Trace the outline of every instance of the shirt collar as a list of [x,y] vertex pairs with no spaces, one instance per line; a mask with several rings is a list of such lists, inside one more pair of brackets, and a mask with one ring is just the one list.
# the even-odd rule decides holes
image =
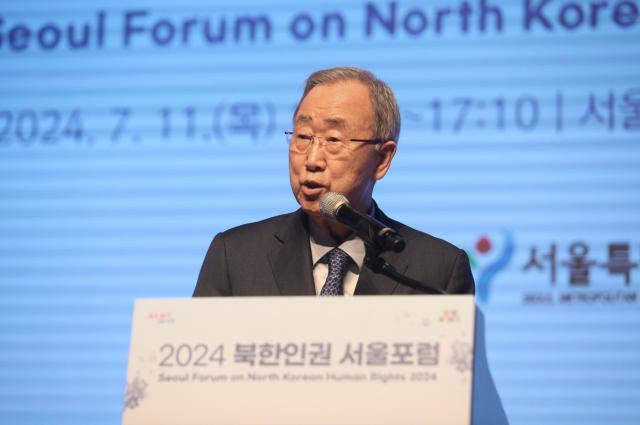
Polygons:
[[[335,242],[331,236],[315,225],[312,220],[309,220],[309,235],[312,258],[313,267],[331,250],[336,247]],[[356,272],[359,273],[363,265],[366,252],[364,241],[358,236],[353,233],[337,247],[348,254],[356,268]],[[375,207],[373,201],[367,214],[373,216],[375,213]]]

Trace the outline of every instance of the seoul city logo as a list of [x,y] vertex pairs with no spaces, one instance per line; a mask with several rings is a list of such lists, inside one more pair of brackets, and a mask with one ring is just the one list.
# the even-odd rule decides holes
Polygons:
[[492,284],[496,275],[506,268],[509,264],[514,254],[515,246],[513,238],[510,232],[504,230],[499,234],[489,236],[484,234],[478,238],[473,249],[467,251],[472,269],[476,280],[476,299],[481,303],[487,303],[490,297]]

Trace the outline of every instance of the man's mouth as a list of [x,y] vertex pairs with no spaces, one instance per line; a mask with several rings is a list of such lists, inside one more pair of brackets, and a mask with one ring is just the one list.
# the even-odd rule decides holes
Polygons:
[[322,194],[326,187],[317,182],[311,181],[304,181],[301,185],[301,191],[305,196],[314,197]]

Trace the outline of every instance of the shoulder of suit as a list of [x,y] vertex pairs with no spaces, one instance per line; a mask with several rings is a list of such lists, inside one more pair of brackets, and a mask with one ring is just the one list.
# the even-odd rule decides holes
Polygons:
[[376,217],[398,232],[405,240],[407,244],[406,251],[429,252],[437,252],[445,256],[456,256],[460,253],[461,249],[447,241],[413,228],[405,224],[395,220],[386,215],[374,201],[374,205],[376,209]]
[[404,224],[391,219],[392,228],[394,228],[400,235],[404,237],[409,249],[422,249],[435,250],[444,254],[457,255],[461,249],[453,244],[445,240],[413,228]]
[[297,212],[293,212],[291,213],[283,214],[279,215],[255,222],[247,223],[227,230],[222,233],[226,240],[233,239],[258,238],[261,236],[273,236],[274,232],[293,219]]

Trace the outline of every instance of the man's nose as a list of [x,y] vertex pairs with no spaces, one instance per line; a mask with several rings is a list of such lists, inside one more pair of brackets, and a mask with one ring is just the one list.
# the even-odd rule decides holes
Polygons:
[[321,146],[321,142],[319,140],[315,139],[306,154],[305,168],[310,171],[322,171],[326,165],[324,148]]

